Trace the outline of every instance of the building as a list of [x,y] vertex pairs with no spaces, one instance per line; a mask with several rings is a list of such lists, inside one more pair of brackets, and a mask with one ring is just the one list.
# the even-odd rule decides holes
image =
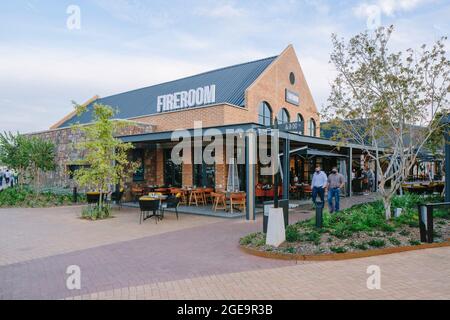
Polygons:
[[[174,164],[170,156],[174,143],[171,138],[173,131],[183,129],[195,134],[195,122],[201,121],[203,129],[214,128],[225,136],[230,129],[240,129],[245,130],[267,128],[275,124],[297,123],[295,132],[283,132],[281,138],[289,142],[283,144],[283,152],[292,155],[284,160],[285,168],[302,179],[308,181],[316,163],[328,168],[339,163],[348,169],[348,157],[362,153],[358,146],[349,144],[344,150],[331,140],[320,139],[320,121],[319,114],[296,54],[291,44],[278,56],[232,66],[173,81],[103,98],[95,97],[86,103],[88,111],[80,116],[72,112],[46,131],[36,134],[54,141],[57,146],[58,170],[47,178],[54,183],[65,186],[71,185],[70,173],[74,168],[73,162],[83,157],[71,147],[82,137],[70,127],[76,123],[88,125],[92,119],[92,107],[95,102],[118,108],[117,118],[133,121],[129,127],[117,134],[125,141],[131,142],[136,146],[129,158],[141,162],[141,167],[126,183],[128,191],[135,185],[203,186],[226,189],[229,164],[225,158],[226,150],[215,150],[216,164],[194,164],[190,163]],[[237,166],[241,189],[247,192],[251,204],[254,199],[255,184],[272,182],[271,178],[260,174],[261,164],[253,166],[248,161]],[[252,156],[251,140],[246,139],[244,147],[236,149],[236,154],[245,153],[247,160]],[[254,209],[250,203],[247,218],[254,218]],[[285,195],[289,193],[289,182],[287,178],[284,184]]]

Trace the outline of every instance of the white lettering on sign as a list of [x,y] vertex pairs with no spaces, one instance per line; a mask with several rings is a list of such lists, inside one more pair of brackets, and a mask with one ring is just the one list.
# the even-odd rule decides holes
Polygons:
[[157,98],[157,112],[164,112],[182,109],[211,104],[216,102],[216,85],[208,85],[210,86],[200,87],[196,89],[192,89],[187,91],[176,92],[176,93],[159,96]]
[[287,89],[286,90],[286,101],[290,103],[298,106],[300,103],[300,97],[298,93],[291,91]]

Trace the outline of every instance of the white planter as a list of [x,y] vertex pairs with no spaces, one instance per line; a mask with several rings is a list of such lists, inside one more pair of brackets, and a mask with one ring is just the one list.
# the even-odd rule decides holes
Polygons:
[[266,244],[272,246],[279,247],[283,243],[284,243],[286,239],[285,234],[285,228],[283,210],[282,208],[270,208],[269,211],[268,227],[267,230]]

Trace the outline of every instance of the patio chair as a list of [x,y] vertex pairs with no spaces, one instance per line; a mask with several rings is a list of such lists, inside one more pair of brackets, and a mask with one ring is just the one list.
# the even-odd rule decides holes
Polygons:
[[138,202],[137,201],[140,197],[144,195],[144,189],[139,187],[133,187],[131,190],[132,195],[134,199],[134,202]]
[[214,190],[213,188],[204,188],[203,191],[204,198],[205,204],[212,203],[213,203],[213,199],[211,195]]
[[194,203],[197,207],[200,204],[205,204],[204,198],[203,191],[199,189],[196,189],[191,191],[189,202],[189,206]]
[[[140,223],[141,225],[143,220],[144,221],[153,217],[155,217],[156,224],[158,220],[162,220],[162,216],[157,214],[157,211],[159,211],[161,206],[160,204],[160,200],[150,199],[152,198],[144,199],[140,198],[142,199],[139,199],[140,213]],[[152,214],[151,215],[148,213],[152,212]]]
[[162,213],[162,217],[164,217],[165,208],[166,209],[175,209],[177,220],[179,219],[178,207],[180,203],[181,199],[181,194],[176,195],[178,196],[172,196],[168,197],[164,204],[163,203],[161,207]]
[[[100,197],[100,193],[98,192],[87,192],[86,195],[87,202],[89,206],[96,205],[100,204],[99,203]],[[103,193],[103,201],[105,201],[107,196],[107,194],[105,193]]]
[[233,210],[236,205],[241,212],[245,212],[246,210],[246,194],[244,193],[231,193],[230,196],[230,204],[231,212],[233,215]]
[[266,195],[266,193],[264,189],[263,190],[262,185],[257,185],[256,188],[255,192],[255,196],[257,200],[257,202],[262,203],[263,203],[264,199]]
[[217,210],[227,210],[226,199],[226,195],[223,193],[219,193],[213,192],[212,191],[211,196],[213,199],[213,209],[216,213]]

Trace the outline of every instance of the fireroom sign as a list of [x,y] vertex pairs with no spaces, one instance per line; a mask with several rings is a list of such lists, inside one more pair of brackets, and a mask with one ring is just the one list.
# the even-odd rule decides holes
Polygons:
[[212,84],[207,86],[197,88],[184,91],[176,92],[171,94],[163,95],[157,97],[157,113],[179,110],[180,109],[190,108],[199,106],[212,104],[216,102],[216,85]]

